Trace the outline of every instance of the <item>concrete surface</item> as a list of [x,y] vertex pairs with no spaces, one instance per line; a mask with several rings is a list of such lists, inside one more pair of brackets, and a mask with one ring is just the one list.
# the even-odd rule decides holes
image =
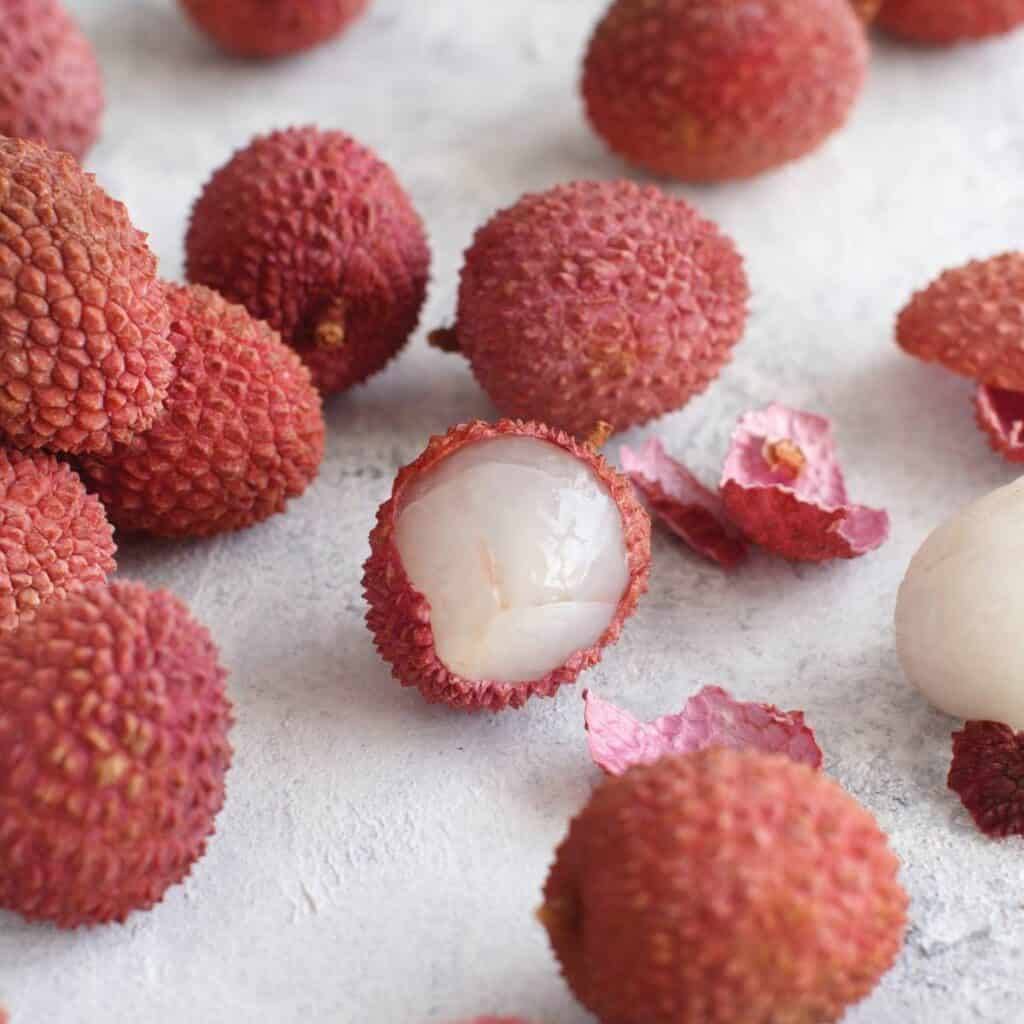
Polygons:
[[[553,1024],[583,1024],[532,916],[555,843],[599,776],[586,759],[579,686],[518,713],[472,719],[429,706],[391,681],[364,628],[360,578],[368,531],[395,470],[449,423],[494,413],[460,360],[427,349],[421,331],[399,362],[365,388],[330,403],[328,456],[319,483],[285,515],[245,534],[198,544],[126,546],[122,574],[175,589],[211,627],[223,650],[239,715],[228,802],[207,857],[161,907],[120,927],[68,934],[0,915],[0,996],[18,1024],[356,1024],[421,1024],[501,1011]],[[1024,1019],[1024,847],[983,839],[945,784],[953,722],[934,712],[903,684],[889,626],[896,587],[912,552],[932,527],[968,500],[1014,478],[972,426],[969,384],[901,357],[891,342],[892,317],[911,289],[945,266],[1019,245],[1024,237],[1024,33],[987,44],[933,54],[879,42],[869,89],[847,130],[811,159],[745,185],[677,189],[718,220],[746,252],[755,295],[753,319],[736,361],[710,393],[656,426],[674,452],[713,480],[736,416],[773,398],[833,416],[853,497],[891,509],[895,536],[884,550],[857,563],[802,569],[762,556],[732,576],[697,562],[659,532],[651,592],[621,640],[585,683],[642,716],[667,712],[706,682],[807,712],[835,776],[875,812],[900,853],[914,909],[905,954],[872,998],[847,1016],[850,1024],[1010,1024]],[[169,0],[78,0],[73,5],[99,50],[111,97],[103,140],[87,162],[151,234],[167,276],[179,276],[186,215],[204,179],[254,133],[300,121],[344,128],[379,149],[409,186],[429,226],[437,261],[425,328],[443,322],[451,310],[460,254],[478,222],[522,193],[568,179],[627,174],[585,127],[575,92],[579,54],[604,0],[380,1],[347,38],[304,57],[263,67],[224,59],[191,30]]]

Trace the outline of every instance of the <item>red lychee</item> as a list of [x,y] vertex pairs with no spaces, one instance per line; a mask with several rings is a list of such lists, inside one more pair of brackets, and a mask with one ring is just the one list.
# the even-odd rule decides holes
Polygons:
[[941,3],[934,0],[884,0],[877,19],[879,25],[888,31],[912,41],[936,45],[948,45],[963,41],[975,40],[1008,32],[1024,23],[1024,0],[947,0]]

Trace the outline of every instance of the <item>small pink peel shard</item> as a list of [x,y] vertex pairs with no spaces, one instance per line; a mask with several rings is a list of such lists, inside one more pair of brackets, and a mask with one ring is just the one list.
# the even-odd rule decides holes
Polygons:
[[1009,726],[992,722],[972,721],[966,723],[962,730],[953,734],[953,758],[947,782],[950,789],[955,791],[981,831],[992,838],[1024,834],[1024,733],[1016,733]]
[[805,723],[802,711],[784,712],[772,705],[737,701],[722,687],[706,687],[688,700],[682,712],[643,724],[615,705],[596,696],[589,690],[584,691],[585,721],[590,752],[594,762],[608,774],[617,775],[638,764],[650,764],[669,754],[689,753],[711,747],[779,753],[817,769],[822,765],[822,753],[810,728]]
[[853,559],[882,545],[890,534],[888,513],[849,503],[828,419],[773,404],[763,410],[752,412],[741,418],[724,465],[721,489],[726,511],[749,539],[791,560],[821,562],[836,558]]
[[651,436],[637,452],[623,445],[620,451],[622,468],[656,516],[698,554],[726,568],[733,568],[747,557],[747,547],[728,524],[721,499],[704,485],[684,466],[669,456],[660,440]]
[[1024,393],[1007,390],[987,385],[980,385],[975,396],[976,415],[979,426],[988,435],[992,448],[1010,462],[1019,463],[1024,462]]

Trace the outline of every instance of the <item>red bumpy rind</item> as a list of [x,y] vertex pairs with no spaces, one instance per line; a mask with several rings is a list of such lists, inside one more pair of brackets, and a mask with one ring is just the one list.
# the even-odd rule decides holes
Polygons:
[[227,735],[233,718],[217,653],[208,633],[173,595],[137,584],[91,584],[84,591],[43,608],[34,621],[0,637],[0,906],[32,920],[46,920],[67,928],[124,920],[131,911],[152,908],[170,886],[183,880],[203,853],[224,799],[224,778],[232,757]]
[[963,729],[953,734],[953,757],[948,779],[948,787],[956,792],[981,831],[987,835],[997,837],[1024,835],[1024,733],[1016,733],[1008,726],[993,722],[973,721],[966,723]]
[[[365,565],[363,581],[368,608],[366,620],[380,655],[391,664],[393,676],[405,687],[416,687],[428,702],[445,704],[468,712],[522,707],[530,697],[552,697],[562,685],[574,682],[581,672],[599,662],[603,648],[618,641],[624,621],[629,618],[647,587],[650,564],[650,519],[634,495],[630,482],[614,471],[602,457],[567,434],[541,424],[503,420],[493,424],[476,421],[454,427],[445,435],[434,437],[421,456],[398,473],[390,499],[379,509],[376,525],[370,536],[371,555]],[[509,436],[534,438],[557,446],[587,464],[615,501],[621,515],[630,578],[611,623],[594,646],[574,653],[566,663],[541,679],[520,683],[468,679],[451,672],[437,656],[431,627],[429,601],[410,584],[394,539],[405,489],[463,446]]]
[[213,175],[194,207],[186,241],[186,270],[189,281],[209,286],[279,331],[310,367],[315,384],[325,394],[344,391],[379,371],[399,352],[417,326],[429,279],[430,252],[422,222],[394,172],[371,151],[344,133],[303,126],[257,138]]
[[310,49],[341,33],[367,9],[370,0],[302,0],[301,4],[293,0],[178,0],[196,25],[228,53],[250,58],[274,58]]
[[532,1023],[522,1018],[487,1016],[482,1016],[469,1021],[462,1022],[462,1024],[530,1024]]
[[641,722],[613,704],[584,690],[585,724],[591,758],[604,772],[617,775],[638,764],[652,764],[665,755],[688,753],[712,747],[780,753],[818,770],[822,765],[822,754],[811,729],[805,724],[803,712],[785,712],[770,704],[737,701],[722,687],[706,687],[688,700],[681,713],[661,717],[649,723]]
[[1024,254],[1012,252],[946,271],[923,290],[916,293],[899,315],[896,328],[897,341],[904,350],[922,360],[938,363],[954,372],[1000,388],[1024,391]]
[[481,228],[466,255],[461,278],[455,336],[458,349],[469,359],[475,375],[503,415],[546,423],[585,438],[601,420],[620,431],[679,408],[710,385],[730,358],[745,329],[749,291],[743,260],[730,239],[689,205],[655,188],[620,182],[576,182],[523,198]]
[[103,581],[115,570],[113,529],[98,499],[90,494],[72,469],[49,455],[0,449],[0,632],[30,621],[47,602],[58,600],[88,584]]
[[[749,539],[791,560],[817,562],[858,557],[882,545],[889,537],[889,518],[886,512],[849,503],[830,425],[826,419],[773,404],[763,410],[749,413],[740,420],[725,462],[720,490],[730,517]],[[769,462],[768,449],[779,443],[796,445],[804,462],[796,476],[786,465]]]
[[104,107],[104,97],[101,73],[93,48],[59,0],[4,0],[0,14],[0,134],[14,138],[41,140],[52,148],[82,158],[96,140]]
[[720,496],[706,488],[685,466],[668,456],[662,443],[656,437],[650,437],[638,452],[622,445],[620,455],[623,471],[631,480],[654,515],[693,550],[706,559],[728,569],[735,567],[747,559],[748,549],[728,521]]
[[1024,392],[1007,390],[980,384],[975,394],[975,411],[978,425],[987,434],[992,448],[1011,463],[1024,463]]
[[582,88],[589,120],[611,149],[628,161],[665,177],[710,181],[749,177],[808,154],[844,124],[865,80],[869,50],[862,23],[849,0],[763,0],[755,4],[723,3],[719,0],[656,0],[648,3],[620,0],[613,4],[593,36],[585,62]]
[[126,442],[156,419],[173,376],[173,347],[167,339],[169,316],[156,262],[143,233],[134,228],[124,206],[110,198],[72,158],[36,143],[0,138],[0,429],[14,445],[75,453],[102,451],[115,441]]
[[248,527],[284,510],[288,501],[302,494],[318,473],[324,450],[325,429],[319,396],[302,361],[268,325],[204,287],[168,285],[167,297],[172,316],[171,339],[177,352],[176,375],[161,416],[149,430],[104,455],[81,460],[83,473],[119,529],[168,537],[201,537]]
[[884,0],[877,21],[881,27],[908,40],[933,45],[950,45],[959,42],[980,39],[1009,32],[1024,23],[1024,0],[958,0],[954,3],[931,0]]

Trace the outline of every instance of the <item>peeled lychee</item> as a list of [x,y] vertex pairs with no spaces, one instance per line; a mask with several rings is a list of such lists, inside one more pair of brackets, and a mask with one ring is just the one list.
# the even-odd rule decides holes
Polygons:
[[179,0],[182,6],[196,24],[227,52],[246,57],[265,58],[278,57],[309,49],[341,33],[367,8],[369,0]]
[[160,901],[169,887],[183,880],[203,853],[224,799],[224,778],[232,757],[227,735],[233,718],[224,687],[225,674],[207,630],[193,619],[184,605],[169,592],[150,592],[139,584],[90,584],[83,592],[47,605],[32,622],[0,637],[0,907],[68,928],[123,920],[131,911],[148,909]]
[[82,482],[68,466],[43,453],[26,453],[0,449],[0,632],[31,620],[46,602],[60,599],[92,582],[102,582],[115,570],[113,530],[97,498],[88,495]]
[[169,315],[155,260],[143,233],[134,228],[123,205],[110,198],[72,158],[37,143],[0,138],[0,430],[18,447],[43,447],[73,453],[103,450],[113,441],[126,442],[156,419],[172,378],[173,347],[167,339]]
[[104,104],[102,77],[93,48],[59,0],[1,0],[0,5],[0,136],[40,140],[52,147],[82,158],[96,140]]
[[493,425],[475,422],[455,427],[443,437],[434,437],[424,453],[397,475],[391,498],[380,508],[364,576],[369,625],[378,649],[403,686],[417,686],[427,700],[469,710],[521,707],[531,696],[550,696],[600,659],[602,648],[615,642],[646,587],[650,560],[650,522],[630,487],[597,453],[563,433],[541,424],[503,421]]
[[601,420],[620,430],[679,408],[716,378],[745,329],[749,291],[742,259],[731,241],[687,203],[649,187],[623,182],[579,182],[525,197],[481,228],[467,253],[461,279],[456,327],[433,336],[438,347],[460,351],[469,359],[474,373],[503,415],[540,421],[585,438]]
[[596,30],[586,58],[582,85],[587,112],[595,129],[618,155],[657,174],[674,178],[708,181],[748,177],[808,154],[842,126],[861,91],[866,72],[868,47],[864,28],[850,0],[761,0],[756,4],[737,0],[616,0]]
[[908,899],[897,879],[898,862],[873,817],[825,775],[782,755],[711,749],[635,768],[602,783],[570,827],[547,881],[541,915],[568,984],[585,1007],[607,1024],[752,1024],[838,1021],[848,1007],[867,996],[894,961],[903,943]]
[[975,40],[1008,32],[1024,23],[1024,0],[912,0],[884,0],[877,21],[880,26],[893,33],[912,41],[937,45],[949,45],[962,41]]
[[302,494],[318,472],[324,449],[325,431],[320,398],[302,361],[270,327],[205,287],[168,285],[167,297],[172,317],[170,337],[177,351],[176,374],[163,414],[149,430],[104,455],[82,459],[83,473],[119,529],[169,537],[199,537],[247,527],[284,510],[287,501]]
[[372,152],[345,134],[306,127],[257,138],[212,176],[194,208],[186,242],[188,279],[209,286],[277,329],[310,366],[315,384],[324,394],[346,390],[383,368],[416,329],[428,282],[430,255],[422,223],[393,171]]

